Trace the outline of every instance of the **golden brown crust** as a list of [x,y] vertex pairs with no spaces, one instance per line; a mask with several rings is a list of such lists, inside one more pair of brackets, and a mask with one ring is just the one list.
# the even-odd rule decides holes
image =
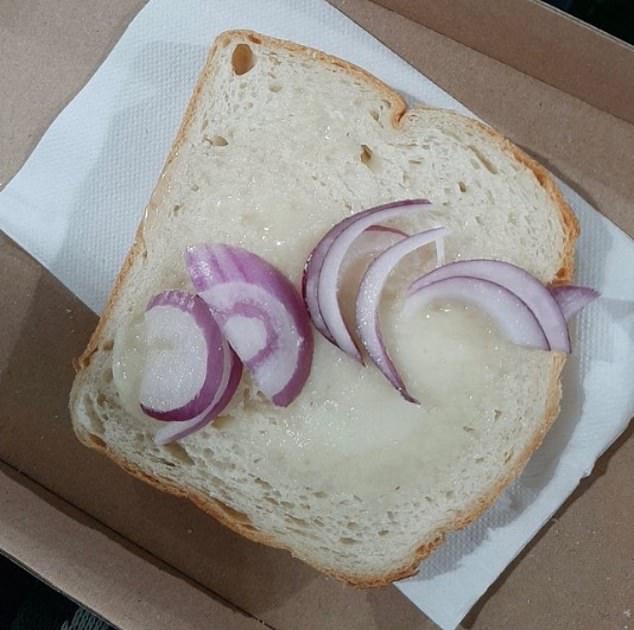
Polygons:
[[[130,271],[137,258],[146,254],[143,233],[148,214],[156,210],[162,191],[162,184],[170,165],[176,157],[195,113],[203,86],[213,70],[217,51],[234,41],[280,48],[292,53],[317,59],[322,63],[335,66],[362,79],[374,87],[391,105],[393,127],[399,128],[408,109],[402,97],[378,79],[359,67],[319,51],[315,51],[294,43],[278,40],[247,31],[230,31],[220,35],[210,50],[206,64],[198,80],[181,125],[147,209],[144,221],[140,224],[133,244],[118,275],[107,305],[85,351],[75,364],[78,374],[74,389],[78,386],[82,371],[90,365],[91,357],[99,350],[105,326],[112,314]],[[314,566],[319,570],[354,586],[365,588],[383,586],[416,573],[420,562],[442,543],[447,533],[465,527],[476,519],[494,502],[505,487],[520,474],[532,454],[539,446],[548,430],[558,415],[561,390],[559,377],[565,361],[565,355],[558,355],[553,362],[547,403],[543,421],[530,442],[513,460],[505,475],[497,481],[486,496],[479,497],[456,518],[423,540],[412,558],[400,568],[380,576],[340,575],[325,567]],[[293,550],[253,527],[248,518],[216,500],[190,489],[182,487],[166,479],[153,476],[115,453],[97,436],[93,436],[74,422],[75,432],[82,443],[103,453],[132,475],[166,492],[189,499],[198,507],[237,533],[256,542],[288,550],[293,554]],[[575,241],[580,231],[576,218],[549,174],[543,167],[500,134],[484,124],[469,119],[470,123],[478,126],[488,134],[519,162],[529,168],[557,206],[565,235],[560,268],[552,282],[557,283],[570,282],[573,273]]]

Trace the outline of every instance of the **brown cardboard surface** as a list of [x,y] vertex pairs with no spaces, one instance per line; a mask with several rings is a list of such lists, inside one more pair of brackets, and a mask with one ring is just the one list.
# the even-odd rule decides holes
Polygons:
[[[122,628],[149,628],[164,627],[194,630],[205,628],[212,630],[262,630],[264,626],[252,617],[236,610],[147,554],[95,523],[93,519],[72,508],[22,475],[0,463],[0,509],[3,515],[0,533],[0,547],[3,553],[41,575],[55,588],[78,600],[91,602],[95,612]],[[188,611],[187,615],[182,614],[183,609]]]
[[[65,403],[72,378],[70,359],[81,351],[97,319],[8,238],[0,238],[0,302],[3,306],[0,346],[0,459],[58,497],[55,501],[17,476],[0,475],[0,532],[13,531],[13,542],[0,534],[1,548],[127,629],[146,628],[144,612],[158,613],[165,606],[165,616],[153,619],[151,628],[210,627],[201,622],[211,604],[196,585],[178,581],[183,603],[178,611],[165,599],[171,587],[144,590],[139,601],[120,595],[124,565],[135,565],[138,577],[124,583],[131,587],[165,578],[167,565],[275,628],[422,629],[434,626],[392,587],[368,592],[356,591],[320,575],[281,552],[242,540],[185,502],[162,494],[125,474],[103,458],[79,445],[71,433]],[[334,3],[476,112],[542,158],[589,196],[599,208],[633,235],[634,182],[630,154],[634,133],[631,125],[417,24],[362,0],[338,0]],[[634,608],[634,543],[631,536],[634,444],[631,428],[601,460],[596,470],[500,580],[464,624],[467,628],[622,628],[629,623],[624,611]],[[128,20],[143,3],[138,0],[115,0],[106,5],[97,1],[15,2],[0,4],[0,181],[6,181],[18,168],[57,110],[79,89],[121,33]],[[46,537],[38,523],[55,523],[56,536]],[[245,621],[245,617],[226,617],[227,629]],[[59,567],[90,567],[75,576]],[[93,550],[102,563],[88,563]],[[85,520],[64,502],[80,509]],[[180,612],[180,626],[173,622]]]

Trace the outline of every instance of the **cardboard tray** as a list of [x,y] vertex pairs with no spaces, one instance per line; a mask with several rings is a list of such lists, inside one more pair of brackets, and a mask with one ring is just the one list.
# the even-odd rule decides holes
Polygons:
[[[0,345],[0,550],[65,593],[124,629],[255,628],[350,629],[430,629],[435,627],[393,588],[359,592],[322,576],[285,553],[242,540],[184,501],[160,493],[127,475],[104,458],[78,444],[71,432],[66,399],[73,377],[71,359],[82,351],[97,318],[7,237],[0,237],[0,303],[2,307]],[[570,183],[629,234],[634,234],[634,183],[631,150],[634,145],[634,49],[532,0],[457,0],[453,2],[390,0],[332,0],[333,4]],[[631,427],[601,459],[595,470],[462,623],[465,628],[623,628],[634,605],[632,542],[634,441]],[[144,3],[140,0],[61,0],[55,3],[36,0],[0,4],[0,186],[17,171],[54,116],[88,79]]]

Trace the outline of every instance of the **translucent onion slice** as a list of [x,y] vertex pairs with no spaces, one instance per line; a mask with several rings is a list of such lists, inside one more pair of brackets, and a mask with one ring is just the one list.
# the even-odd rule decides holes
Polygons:
[[319,331],[341,349],[357,360],[361,361],[361,355],[345,323],[339,306],[338,295],[339,278],[342,265],[348,251],[356,239],[366,230],[372,226],[402,216],[416,214],[431,207],[426,199],[393,202],[363,211],[345,219],[330,230],[317,245],[306,263],[303,286],[304,299],[313,322]]
[[223,412],[233,397],[241,380],[242,372],[242,362],[225,342],[226,351],[222,385],[218,392],[217,399],[212,402],[210,408],[195,418],[182,422],[169,422],[159,429],[154,436],[154,440],[157,445],[164,445],[181,439],[201,429],[210,423]]
[[449,233],[445,227],[439,227],[419,233],[404,239],[386,250],[373,261],[368,268],[360,285],[356,303],[356,319],[359,336],[363,345],[366,349],[370,358],[389,381],[401,394],[407,400],[414,403],[418,402],[407,390],[404,382],[397,370],[385,347],[380,329],[379,306],[382,292],[389,275],[404,256],[427,244],[433,243],[443,238]]
[[519,297],[501,285],[487,280],[465,276],[452,276],[423,286],[407,297],[405,305],[406,310],[422,308],[433,301],[455,301],[475,307],[486,313],[495,323],[499,331],[512,342],[519,345],[548,351],[548,344],[542,328],[533,313]]
[[192,419],[207,410],[216,398],[221,387],[225,357],[224,342],[221,330],[204,301],[198,297],[182,291],[171,290],[158,294],[150,300],[144,316],[146,333],[147,353],[142,375],[139,398],[140,405],[144,413],[153,418],[165,421],[184,421]]
[[506,288],[524,302],[533,313],[543,330],[548,342],[548,349],[570,353],[570,340],[565,318],[557,302],[549,290],[525,270],[510,263],[495,260],[475,259],[454,262],[438,268],[415,280],[408,289],[408,295],[415,293],[425,286],[439,280],[457,276],[466,276],[491,281]]
[[559,306],[564,317],[567,321],[575,315],[591,302],[600,296],[599,292],[594,289],[586,287],[571,285],[553,287],[549,290]]

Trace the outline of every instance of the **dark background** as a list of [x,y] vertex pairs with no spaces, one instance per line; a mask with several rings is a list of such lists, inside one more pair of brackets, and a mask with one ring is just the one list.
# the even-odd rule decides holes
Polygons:
[[550,4],[627,42],[634,45],[634,0],[545,0]]
[[[42,583],[0,555],[0,630],[108,630],[107,625],[60,594]],[[622,40],[634,45],[634,0],[546,0],[547,3],[572,15]]]

